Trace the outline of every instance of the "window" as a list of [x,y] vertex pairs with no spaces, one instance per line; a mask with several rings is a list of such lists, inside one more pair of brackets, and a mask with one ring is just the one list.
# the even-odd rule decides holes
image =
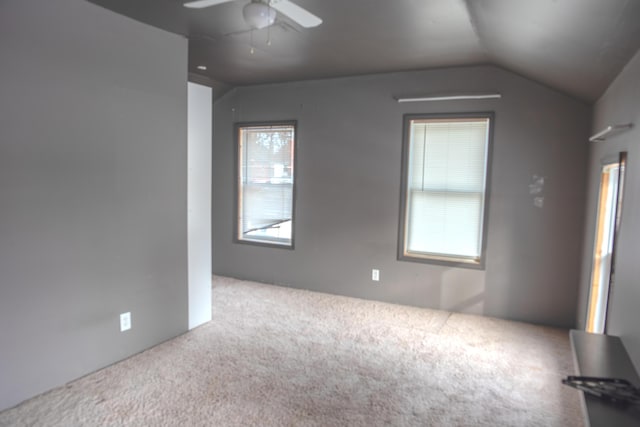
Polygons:
[[483,268],[485,210],[487,191],[488,161],[493,119],[493,113],[476,113],[474,114],[406,115],[404,119],[403,174],[399,244],[399,259]]
[[615,271],[616,238],[620,230],[624,183],[627,160],[627,152],[620,152],[616,160],[605,160],[601,170],[600,191],[597,210],[597,219],[596,226],[588,312],[587,313],[586,331],[593,333],[606,333],[609,295],[614,285]]
[[293,248],[294,203],[295,185],[295,144],[296,122],[277,122],[279,123],[236,124],[237,144],[236,160],[237,170],[236,179],[237,185],[236,220],[234,238],[235,242],[247,242]]

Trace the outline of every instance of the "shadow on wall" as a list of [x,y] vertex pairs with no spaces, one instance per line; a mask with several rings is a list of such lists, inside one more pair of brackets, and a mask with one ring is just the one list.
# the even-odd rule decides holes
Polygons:
[[467,269],[450,269],[444,272],[441,279],[440,306],[443,310],[481,315],[484,314],[485,291],[486,271]]

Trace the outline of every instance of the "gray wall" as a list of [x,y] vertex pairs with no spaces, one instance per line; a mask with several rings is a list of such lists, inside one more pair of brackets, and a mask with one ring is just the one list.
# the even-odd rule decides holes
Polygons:
[[[187,330],[187,217],[186,210],[187,44],[184,39],[133,21],[80,0],[3,0],[0,4],[0,230],[0,409],[124,358]],[[119,312],[132,312],[132,330],[119,333]]]
[[593,133],[599,131],[608,125],[628,123],[634,123],[634,128],[630,131],[619,134],[599,143],[591,144],[587,213],[578,321],[580,327],[584,328],[590,281],[591,263],[593,250],[601,160],[622,151],[628,151],[628,166],[626,172],[621,228],[617,245],[616,262],[616,281],[611,293],[608,323],[608,333],[621,336],[636,368],[640,370],[640,263],[638,259],[638,250],[640,239],[640,153],[640,51],[629,63],[596,104],[594,111]]
[[[590,124],[590,106],[496,67],[467,67],[238,88],[216,101],[214,108],[214,132],[213,269],[219,274],[351,296],[428,307],[475,313],[571,328],[575,324],[586,186],[585,182]],[[493,150],[486,269],[482,271],[396,261],[400,182],[402,119],[404,113],[487,111],[497,112]],[[233,183],[233,121],[298,119],[297,197],[294,251],[260,247],[232,243]],[[398,104],[391,95],[462,91],[500,91],[502,100]],[[535,208],[529,188],[533,175],[545,176],[544,208]],[[371,282],[371,268],[380,268],[381,282]]]

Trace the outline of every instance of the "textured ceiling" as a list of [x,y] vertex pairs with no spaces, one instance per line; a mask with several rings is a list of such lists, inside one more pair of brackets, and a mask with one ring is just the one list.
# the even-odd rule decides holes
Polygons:
[[[237,0],[204,9],[186,9],[180,0],[89,0],[94,3],[119,13],[189,38],[189,71],[210,81],[220,88],[233,86],[462,65],[495,64],[589,102],[595,101],[640,47],[640,0],[292,0],[323,19],[323,24],[307,30],[279,14],[275,26],[250,32],[242,17],[242,8],[250,0]],[[207,71],[198,70],[199,65],[207,66]]]

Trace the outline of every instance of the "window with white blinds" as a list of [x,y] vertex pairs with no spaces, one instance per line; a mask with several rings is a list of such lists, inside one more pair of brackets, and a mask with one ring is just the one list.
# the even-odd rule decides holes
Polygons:
[[469,115],[439,115],[405,116],[405,134],[403,162],[403,187],[401,239],[399,255],[401,259],[419,260],[482,266],[485,206],[488,156],[491,131],[492,114],[483,114]]
[[293,248],[293,239],[295,155],[295,122],[261,124],[236,124],[237,138],[237,170],[236,241],[269,244]]

